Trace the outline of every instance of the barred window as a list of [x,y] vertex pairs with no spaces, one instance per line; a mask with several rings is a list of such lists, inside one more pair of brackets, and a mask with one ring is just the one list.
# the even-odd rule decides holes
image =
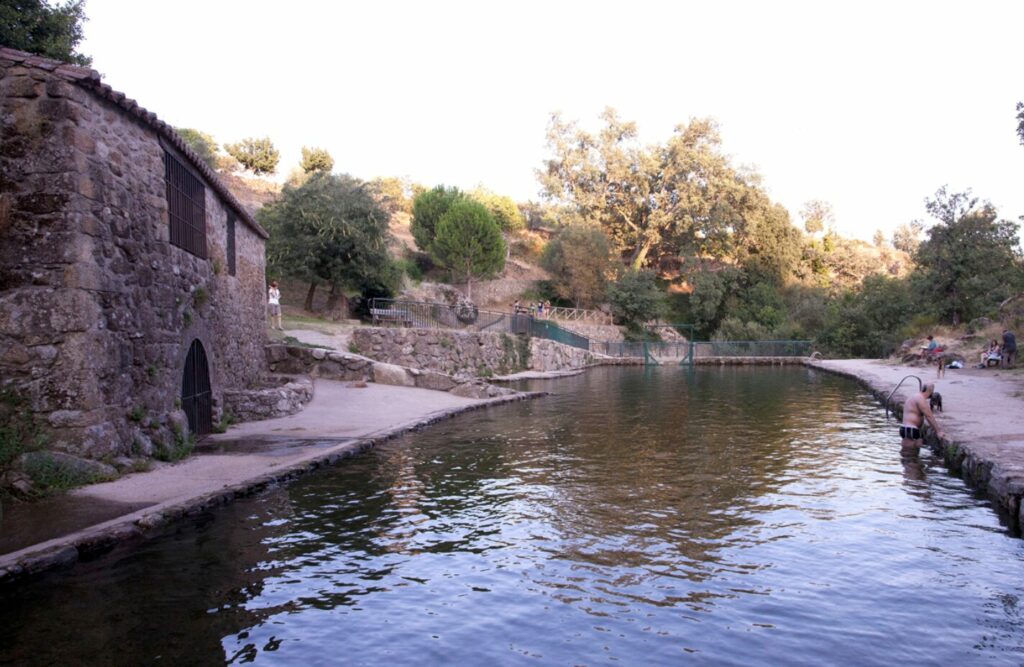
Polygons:
[[205,208],[205,188],[201,180],[197,177],[177,159],[165,150],[164,160],[165,164],[165,175],[170,223],[170,239],[171,243],[204,260],[207,256],[206,241]]
[[229,212],[227,220],[227,232],[226,249],[228,273],[232,276],[236,275],[236,259],[235,236],[235,229],[236,219],[234,215]]

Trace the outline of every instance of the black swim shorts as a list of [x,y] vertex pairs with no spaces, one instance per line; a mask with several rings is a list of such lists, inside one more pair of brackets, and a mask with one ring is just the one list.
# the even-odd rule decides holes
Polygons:
[[899,431],[901,438],[915,440],[920,440],[922,437],[920,429],[916,427],[903,425],[905,426],[900,426]]

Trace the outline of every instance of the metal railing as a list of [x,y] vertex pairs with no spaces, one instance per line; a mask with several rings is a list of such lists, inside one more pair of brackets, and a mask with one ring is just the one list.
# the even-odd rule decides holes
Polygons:
[[371,300],[370,309],[375,322],[419,328],[442,328],[522,334],[550,340],[609,357],[633,357],[648,360],[675,361],[692,364],[693,358],[742,356],[787,357],[808,356],[811,351],[811,340],[739,341],[713,341],[701,342],[685,340],[668,342],[664,341],[598,341],[564,328],[549,319],[538,319],[531,314],[467,309],[460,310],[451,305],[392,299],[375,298]]
[[808,340],[764,340],[760,341],[717,341],[695,342],[695,358],[710,357],[796,357],[807,356],[811,353],[812,341]]
[[603,325],[613,325],[613,320],[611,315],[602,311],[553,306],[545,309],[545,316],[554,319],[566,321],[573,321]]

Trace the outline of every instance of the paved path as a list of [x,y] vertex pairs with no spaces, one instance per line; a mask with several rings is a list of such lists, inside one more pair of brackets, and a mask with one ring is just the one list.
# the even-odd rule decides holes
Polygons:
[[344,458],[382,438],[415,428],[463,411],[531,397],[537,394],[522,394],[487,400],[458,397],[444,392],[386,385],[317,380],[313,399],[303,411],[293,416],[235,425],[224,434],[211,436],[199,444],[194,455],[176,464],[161,464],[152,471],[127,475],[111,482],[88,486],[42,502],[5,507],[0,544],[0,582],[76,560],[81,555],[99,551],[120,540],[136,536],[183,515],[245,495],[263,486],[293,477],[303,471]]
[[[934,382],[943,399],[944,410],[936,416],[946,434],[946,440],[932,447],[943,454],[950,466],[1002,504],[1009,512],[1018,529],[1024,528],[1024,509],[1020,500],[1024,494],[1024,376],[1021,370],[1006,371],[995,369],[948,369],[943,379],[936,379],[934,367],[912,367],[870,360],[831,360],[811,362],[813,366],[856,377],[884,398],[906,375],[915,375],[925,382]],[[908,395],[919,390],[916,380],[908,379],[892,402],[900,407]],[[893,424],[894,446],[898,439],[896,433],[898,423],[894,417]]]

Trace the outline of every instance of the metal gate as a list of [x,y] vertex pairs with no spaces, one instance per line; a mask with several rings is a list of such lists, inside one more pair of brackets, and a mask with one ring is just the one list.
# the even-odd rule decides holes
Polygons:
[[212,429],[212,414],[211,391],[206,354],[201,342],[197,339],[192,342],[186,359],[182,384],[182,393],[181,397],[182,407],[187,416],[190,431],[199,437],[210,433]]

